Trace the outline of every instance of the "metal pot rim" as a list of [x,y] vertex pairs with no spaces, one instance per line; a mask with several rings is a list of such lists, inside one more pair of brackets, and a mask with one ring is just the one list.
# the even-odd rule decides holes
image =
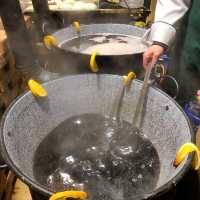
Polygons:
[[[22,98],[29,94],[29,92],[24,92],[24,93],[15,99],[9,106],[3,116],[1,120],[0,139],[0,149],[3,157],[5,161],[8,165],[17,175],[23,181],[32,189],[39,192],[40,193],[45,196],[51,196],[53,193],[40,184],[37,183],[23,173],[13,162],[10,157],[7,151],[5,144],[3,134],[4,136],[3,129],[4,125],[7,115],[15,104]],[[189,155],[187,159],[185,164],[175,177],[162,186],[155,190],[150,193],[146,194],[145,195],[142,199],[149,199],[153,197],[157,197],[160,196],[168,191],[177,185],[177,184],[184,176],[189,169],[193,156],[194,155]],[[191,142],[194,142],[194,135],[189,120],[181,107],[176,101],[161,90],[157,88],[153,87],[153,88],[169,98],[176,105],[186,118],[190,131],[191,138]],[[106,74],[102,74],[100,75],[106,76],[110,76],[118,78],[122,76],[116,75]],[[61,78],[51,81],[50,82],[56,82],[67,77],[65,76]],[[83,76],[88,74],[80,74],[78,75],[71,75],[67,76],[68,77],[75,76]],[[136,81],[141,83],[143,81],[137,80]],[[48,82],[47,82],[42,85],[47,85],[49,82]]]
[[[127,29],[131,27],[135,29],[135,30],[139,30],[145,33],[146,29],[138,27],[128,24],[108,23],[109,24],[103,23],[97,24],[94,23],[90,24],[83,24],[80,26],[85,27],[100,26],[98,27],[105,26],[113,26],[113,27],[121,25],[119,26],[123,26],[128,28]],[[137,53],[133,53],[117,54],[107,54],[97,55],[97,57],[112,57],[127,56],[131,56],[139,54],[143,54],[145,50],[144,48],[144,50],[136,52]],[[91,54],[82,52],[77,52],[73,50],[69,49],[66,49],[62,48],[62,44],[64,43],[63,41],[58,43],[57,47],[53,47],[64,51],[67,52],[73,53],[78,55],[87,56],[91,56]],[[56,39],[59,38],[60,33],[64,32],[65,31],[70,31],[74,29],[70,26],[67,27],[63,28],[58,30],[52,34]],[[81,38],[83,36],[88,36],[92,34],[87,33],[85,34],[81,34]],[[103,33],[103,30],[102,33],[96,33],[94,34],[99,35]],[[68,41],[75,38],[74,36],[72,39],[71,37]],[[147,41],[145,42],[146,46],[147,44],[149,45]],[[134,35],[126,35],[131,37]],[[114,33],[117,35],[119,34],[118,33]],[[123,35],[124,34],[120,34],[118,35]],[[140,41],[144,42],[143,40]]]

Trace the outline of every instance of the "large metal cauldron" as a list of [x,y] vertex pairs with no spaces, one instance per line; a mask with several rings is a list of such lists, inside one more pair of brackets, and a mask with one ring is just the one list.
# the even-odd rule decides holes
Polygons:
[[[133,37],[140,41],[142,41],[137,45],[144,45],[142,49],[135,45],[135,49],[139,48],[140,50],[134,53],[126,53],[122,49],[120,55],[113,54],[105,55],[101,52],[101,54],[96,56],[96,61],[99,67],[101,73],[121,74],[121,75],[126,73],[131,70],[135,71],[139,75],[143,71],[142,64],[142,55],[144,51],[145,51],[147,47],[147,43],[143,44],[142,37],[145,35],[146,31],[145,29],[139,28],[132,25],[122,24],[112,24],[108,23],[106,24],[97,24],[81,25],[80,35],[73,26],[58,30],[52,35],[56,38],[58,48],[52,50],[55,54],[66,56],[65,62],[73,62],[73,66],[78,66],[76,67],[80,72],[85,71],[86,68],[89,71],[90,60],[91,54],[81,53],[79,51],[71,49],[63,44],[67,43],[76,38],[76,39],[89,36],[93,36],[95,35],[99,36],[107,34],[111,35],[122,36],[133,38]],[[86,47],[82,46],[83,41],[80,39],[80,43],[81,49]],[[79,69],[80,67],[85,69],[83,70]]]
[[[48,92],[49,96],[43,99],[37,99],[29,92],[16,99],[9,108],[2,119],[0,141],[1,147],[1,151],[6,162],[13,171],[34,190],[43,195],[43,199],[47,199],[52,192],[38,182],[34,176],[33,167],[33,162],[35,154],[41,142],[52,130],[69,117],[86,113],[93,113],[105,115],[109,115],[111,111],[113,103],[120,89],[122,82],[122,77],[115,75],[96,75],[87,74],[83,75],[68,76],[63,78],[45,83],[44,86]],[[190,167],[192,157],[188,156],[186,160],[177,168],[174,168],[172,163],[178,150],[183,143],[192,141],[192,135],[190,127],[182,109],[178,106],[176,102],[160,90],[150,87],[143,127],[143,132],[152,143],[157,150],[160,161],[160,172],[156,186],[151,192],[142,195],[141,199],[150,199],[159,196],[176,185]],[[130,88],[125,93],[121,110],[121,118],[128,122],[132,122],[133,115],[142,84],[140,81],[134,80]]]

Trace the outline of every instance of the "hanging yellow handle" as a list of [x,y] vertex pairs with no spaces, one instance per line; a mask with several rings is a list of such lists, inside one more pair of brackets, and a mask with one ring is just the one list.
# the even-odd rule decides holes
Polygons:
[[192,167],[196,170],[198,170],[200,167],[200,154],[199,150],[195,144],[191,143],[186,143],[182,145],[176,155],[176,157],[173,164],[174,164],[175,167],[179,166],[181,163],[189,153],[195,152],[194,158],[192,163]]
[[51,49],[53,45],[54,46],[57,46],[58,44],[55,37],[51,35],[48,35],[44,37],[43,40],[45,46],[49,49]]
[[138,21],[133,24],[136,26],[142,28],[146,26],[146,23],[142,21]]
[[83,191],[75,191],[71,190],[73,191],[69,191],[59,192],[54,194],[48,199],[51,200],[64,200],[68,198],[72,198],[76,199],[85,200],[87,197],[87,193]]
[[136,78],[136,74],[133,72],[129,72],[127,76],[123,76],[123,81],[125,86],[128,86],[130,84],[131,80],[135,79]]
[[79,34],[80,31],[80,22],[76,21],[75,22],[74,20],[73,25],[75,29]]
[[48,96],[48,93],[47,92],[39,83],[32,79],[31,78],[28,82],[28,86],[30,90],[34,96],[44,97]]
[[91,55],[90,60],[90,67],[91,71],[96,73],[97,71],[98,73],[99,68],[96,62],[96,55],[98,55],[98,51],[94,51]]

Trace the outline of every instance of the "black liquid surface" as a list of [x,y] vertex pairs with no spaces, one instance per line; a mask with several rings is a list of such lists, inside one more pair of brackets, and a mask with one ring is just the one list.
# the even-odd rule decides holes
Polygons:
[[89,198],[94,200],[101,199],[116,200],[141,198],[145,194],[154,190],[159,176],[160,168],[160,164],[158,155],[154,147],[150,141],[134,132],[131,124],[124,121],[118,124],[113,120],[94,114],[83,114],[85,115],[76,116],[68,119],[62,123],[49,134],[41,143],[36,152],[34,162],[34,175],[37,181],[45,186],[54,192],[72,189],[84,190],[89,193]]

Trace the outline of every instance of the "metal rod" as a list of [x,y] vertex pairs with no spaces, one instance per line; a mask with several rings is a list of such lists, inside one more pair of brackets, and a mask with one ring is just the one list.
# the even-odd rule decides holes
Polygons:
[[145,111],[147,97],[149,85],[149,81],[151,73],[153,66],[148,66],[147,70],[146,71],[144,80],[140,94],[136,107],[136,109],[132,124],[134,124],[132,125],[138,129],[141,129],[142,124],[144,115],[144,111]]

